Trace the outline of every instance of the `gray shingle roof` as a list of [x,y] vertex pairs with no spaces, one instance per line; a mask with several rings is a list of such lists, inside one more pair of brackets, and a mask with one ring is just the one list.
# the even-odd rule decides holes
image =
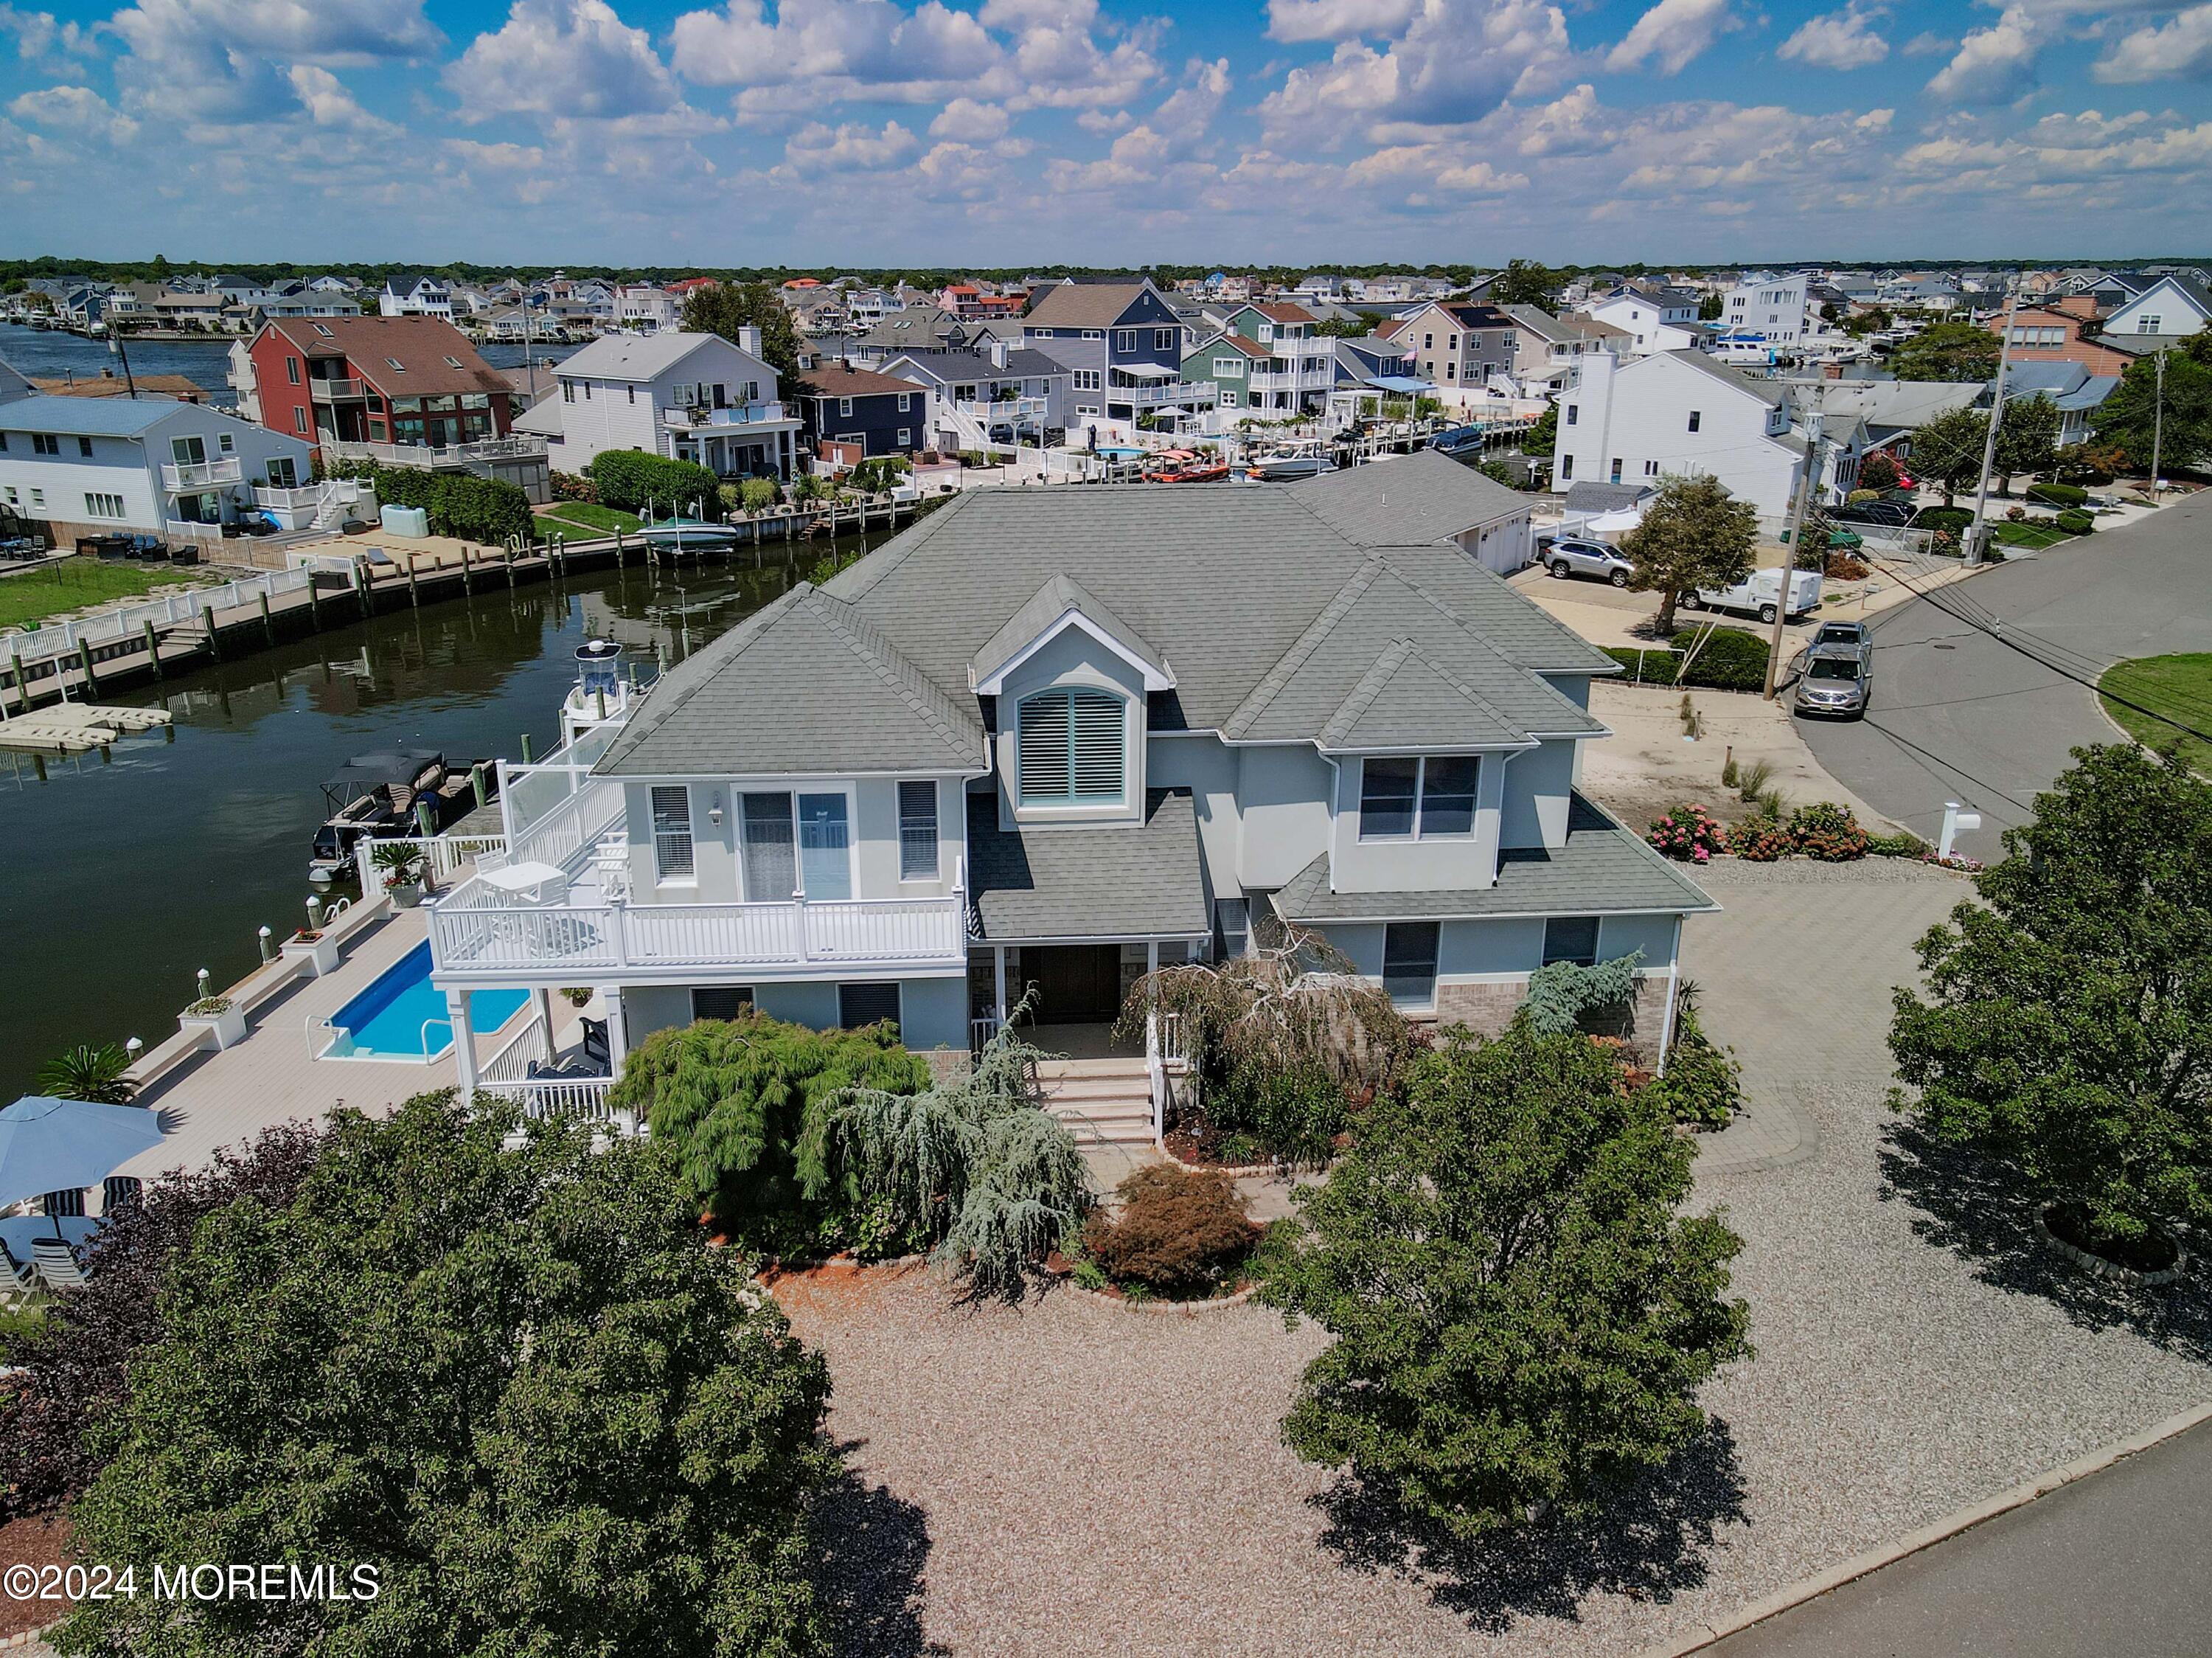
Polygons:
[[1055,827],[1025,832],[976,815],[980,797],[971,797],[968,837],[969,882],[983,939],[994,942],[1123,936],[1200,936],[1210,925],[1192,795],[1187,789],[1147,791],[1147,816],[1142,826]]
[[1407,455],[1322,473],[1290,486],[1292,497],[1315,512],[1358,546],[1381,546],[1444,540],[1472,528],[1528,512],[1530,498],[1431,448]]
[[1664,354],[1670,359],[1698,370],[1735,389],[1742,391],[1771,406],[1780,406],[1784,399],[1784,388],[1777,381],[1754,379],[1700,350],[1691,350]]
[[982,769],[984,735],[972,698],[957,699],[922,674],[866,618],[809,583],[801,584],[664,675],[596,769],[601,775],[641,776]]
[[1151,671],[1152,674],[1172,684],[1173,673],[1159,653],[1080,583],[1064,575],[1054,575],[970,659],[971,682],[980,682],[1003,667],[1063,615],[1077,612],[1111,640],[1122,653]]
[[1687,913],[1716,910],[1719,907],[1701,888],[1620,823],[1579,794],[1571,801],[1567,838],[1560,849],[1509,848],[1501,850],[1498,881],[1487,888],[1411,892],[1334,893],[1329,890],[1328,855],[1318,856],[1274,896],[1276,911],[1292,923],[1393,919],[1498,918],[1514,915]]
[[988,351],[940,350],[900,350],[884,364],[886,373],[896,374],[898,363],[908,363],[944,382],[1003,381],[1016,378],[1041,378],[1070,374],[1067,367],[1040,349],[1024,346],[1009,348],[1004,368],[994,363]]
[[[650,334],[611,334],[601,336],[561,362],[557,369],[562,375],[623,381],[654,380],[709,341],[721,338],[715,334],[669,330]],[[738,349],[732,342],[723,341],[733,350]]]
[[1650,485],[1627,483],[1613,484],[1599,481],[1583,480],[1572,483],[1565,495],[1565,506],[1566,512],[1595,515],[1632,508],[1638,502],[1656,492]]
[[[636,776],[974,767],[982,749],[970,667],[1025,605],[1056,618],[1069,596],[1140,654],[1173,669],[1175,688],[1154,698],[1154,727],[1217,731],[1255,741],[1316,741],[1394,643],[1408,639],[1426,661],[1466,688],[1466,723],[1449,740],[1474,745],[1604,728],[1540,675],[1613,674],[1619,667],[1450,543],[1361,549],[1276,485],[1209,488],[1165,485],[964,493],[816,591],[802,586],[679,667],[654,692],[600,769]],[[1386,747],[1385,716],[1412,712],[1401,694],[1378,695],[1358,729]],[[1445,741],[1425,716],[1419,740]]]
[[1078,283],[1053,287],[1035,300],[1023,323],[1042,326],[1072,326],[1101,328],[1111,326],[1133,304],[1148,283],[1142,282],[1127,283]]

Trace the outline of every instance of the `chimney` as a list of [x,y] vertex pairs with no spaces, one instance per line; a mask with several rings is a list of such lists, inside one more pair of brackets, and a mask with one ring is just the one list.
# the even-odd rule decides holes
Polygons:
[[755,357],[759,357],[762,350],[762,341],[760,329],[757,325],[743,325],[738,328],[737,343],[741,350]]
[[994,367],[1003,370],[1007,365],[1009,356],[1009,343],[1003,338],[993,338],[989,343],[990,360]]

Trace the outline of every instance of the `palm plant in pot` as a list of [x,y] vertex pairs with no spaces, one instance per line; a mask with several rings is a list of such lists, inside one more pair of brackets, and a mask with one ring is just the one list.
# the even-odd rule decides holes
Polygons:
[[419,905],[424,894],[425,861],[418,849],[407,843],[395,840],[377,843],[372,853],[372,863],[380,873],[386,893],[398,908],[412,908]]

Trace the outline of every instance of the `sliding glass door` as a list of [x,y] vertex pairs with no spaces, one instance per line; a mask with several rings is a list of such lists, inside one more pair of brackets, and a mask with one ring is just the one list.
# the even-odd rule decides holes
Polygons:
[[741,835],[745,899],[751,902],[787,902],[795,888],[803,888],[810,900],[846,899],[853,897],[849,798],[839,791],[816,793],[749,792],[743,795]]
[[853,896],[848,798],[842,792],[798,795],[799,863],[803,887],[811,900],[848,899]]

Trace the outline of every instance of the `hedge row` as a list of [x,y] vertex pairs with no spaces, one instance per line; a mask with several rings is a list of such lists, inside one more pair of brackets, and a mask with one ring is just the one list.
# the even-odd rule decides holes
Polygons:
[[1644,684],[1698,687],[1732,691],[1763,691],[1769,645],[1753,633],[1736,628],[1720,628],[1699,651],[1686,677],[1678,672],[1682,653],[1668,649],[1642,649],[1608,647],[1606,653]]
[[2025,497],[2030,501],[2065,507],[2080,507],[2086,503],[2088,491],[2084,488],[2073,485],[2054,482],[2045,482],[2028,485]]
[[536,525],[528,497],[523,488],[508,481],[458,473],[345,462],[331,468],[333,476],[365,478],[372,482],[380,503],[424,509],[431,533],[496,545],[514,535],[531,539]]
[[599,504],[619,510],[643,514],[649,503],[655,513],[665,516],[678,506],[687,514],[695,500],[702,515],[711,519],[720,517],[719,477],[704,466],[635,450],[607,450],[594,457],[586,468]]

